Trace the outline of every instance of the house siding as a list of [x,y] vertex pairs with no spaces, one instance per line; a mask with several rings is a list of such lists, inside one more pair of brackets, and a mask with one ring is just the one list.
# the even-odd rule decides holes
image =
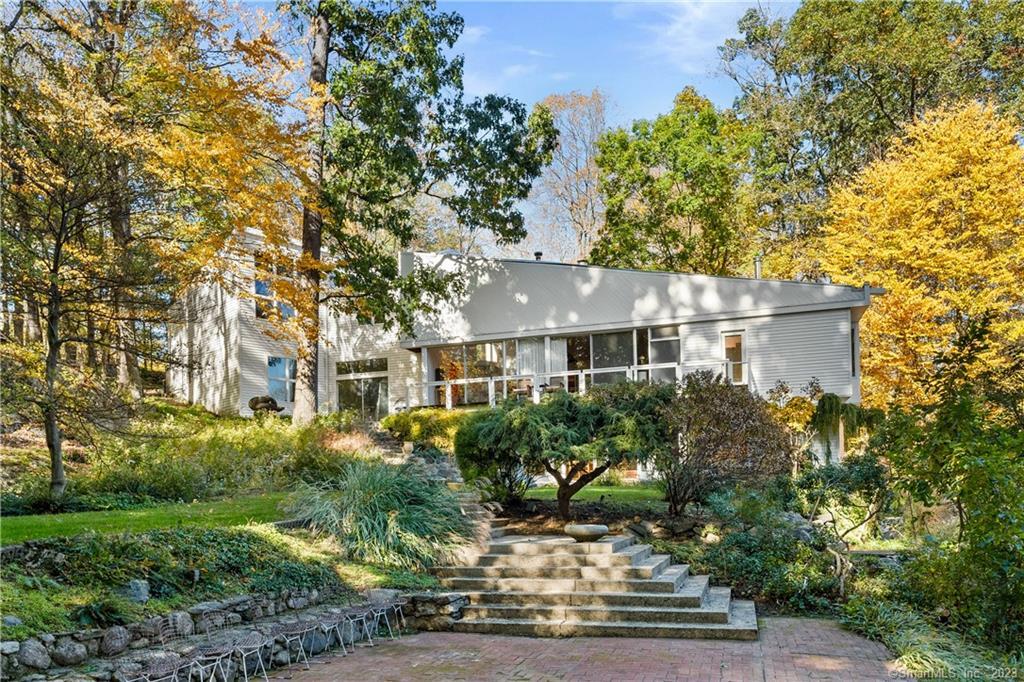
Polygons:
[[177,309],[178,321],[168,326],[168,344],[171,355],[184,364],[168,369],[167,384],[169,393],[173,396],[191,403],[201,404],[216,414],[238,414],[239,380],[238,350],[240,342],[238,319],[239,300],[218,284],[204,284],[193,288],[182,298]]
[[794,393],[815,376],[824,390],[849,399],[858,397],[855,387],[857,377],[852,377],[850,342],[850,310],[839,309],[815,312],[685,324],[680,326],[683,342],[683,365],[695,365],[724,360],[720,337],[724,332],[741,331],[745,333],[746,357],[749,362],[749,378],[751,389],[764,396],[780,379],[788,383]]
[[329,398],[324,404],[331,410],[338,410],[336,384],[337,377],[336,362],[385,357],[388,361],[388,384],[389,406],[392,412],[411,406],[419,405],[420,401],[414,386],[420,382],[420,362],[417,354],[399,346],[399,336],[395,330],[386,330],[379,324],[359,324],[353,317],[325,314],[325,336],[329,350],[329,361],[326,368]]

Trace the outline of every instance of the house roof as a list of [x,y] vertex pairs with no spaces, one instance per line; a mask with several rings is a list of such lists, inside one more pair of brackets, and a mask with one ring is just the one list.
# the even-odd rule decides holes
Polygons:
[[421,316],[415,328],[415,338],[403,340],[404,347],[414,347],[561,333],[581,333],[639,326],[652,326],[843,308],[865,308],[870,302],[870,296],[885,293],[879,289],[787,281],[642,271],[531,260],[494,259],[447,253],[417,253],[404,255],[416,265],[456,274],[466,286],[463,294],[444,304],[436,314]]

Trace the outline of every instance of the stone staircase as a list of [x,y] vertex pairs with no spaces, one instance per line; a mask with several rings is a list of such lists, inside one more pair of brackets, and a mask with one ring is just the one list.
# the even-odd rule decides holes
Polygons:
[[482,552],[466,558],[466,565],[443,567],[435,570],[445,587],[466,594],[469,600],[463,619],[455,622],[454,629],[461,632],[539,636],[606,636],[736,639],[757,639],[757,624],[753,602],[732,599],[729,587],[709,587],[709,576],[690,575],[688,565],[673,565],[669,556],[653,554],[651,545],[637,544],[632,536],[608,536],[596,542],[578,543],[568,537],[507,535],[502,519],[493,519],[490,542]]

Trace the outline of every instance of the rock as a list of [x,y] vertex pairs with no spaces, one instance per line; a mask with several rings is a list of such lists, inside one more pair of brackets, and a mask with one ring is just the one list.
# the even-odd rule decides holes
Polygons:
[[2,622],[4,627],[15,627],[20,626],[24,623],[21,619],[15,616],[8,615],[3,617]]
[[814,528],[810,521],[809,521],[796,512],[784,511],[779,513],[778,518],[783,524],[787,526],[791,535],[802,542],[809,543],[814,540]]
[[292,597],[287,600],[287,604],[288,608],[293,609],[300,609],[305,608],[308,604],[308,600],[304,597]]
[[55,643],[56,639],[54,635],[46,633],[38,635],[38,639],[45,645],[48,647],[52,646]]
[[188,613],[192,615],[201,615],[209,611],[222,610],[223,606],[221,602],[215,601],[209,601],[207,602],[202,602],[188,609]]
[[33,638],[22,642],[17,654],[17,660],[22,665],[39,670],[49,669],[52,663],[50,656],[42,642],[37,639]]
[[72,666],[77,665],[85,660],[88,656],[88,651],[86,646],[69,638],[62,638],[56,644],[51,655],[54,662],[63,666]]
[[606,525],[592,524],[573,524],[569,523],[564,528],[564,532],[578,542],[593,542],[608,534],[609,530]]
[[187,636],[192,635],[195,631],[194,623],[189,613],[182,611],[175,611],[167,615],[168,621],[174,636]]
[[127,649],[131,639],[129,631],[124,626],[113,626],[106,630],[101,640],[99,649],[101,654],[105,656],[112,656],[120,653]]
[[379,603],[391,601],[397,598],[400,590],[383,588],[374,588],[366,591],[366,596],[368,600],[375,603]]
[[20,646],[20,642],[16,641],[4,641],[0,643],[0,654],[6,655],[10,655],[15,654],[19,651]]
[[150,597],[150,586],[147,580],[141,579],[134,579],[129,582],[126,591],[126,595],[129,600],[135,603],[145,603],[149,601]]

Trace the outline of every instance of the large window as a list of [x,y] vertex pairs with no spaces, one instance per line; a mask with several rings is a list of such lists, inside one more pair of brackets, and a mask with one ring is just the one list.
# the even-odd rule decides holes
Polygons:
[[[633,332],[629,331],[592,335],[591,358],[594,369],[630,366],[634,364]],[[624,370],[620,372],[595,372],[592,379],[594,384],[616,383],[627,379],[627,374]]]
[[[677,365],[680,361],[680,339],[678,326],[650,328],[650,364],[670,364]],[[651,371],[651,381],[668,383],[676,381],[676,368],[656,368]]]
[[274,398],[279,404],[294,402],[296,375],[296,361],[290,358],[271,356],[268,359],[267,373],[268,383],[268,394]]
[[255,310],[257,318],[266,319],[278,314],[282,319],[288,319],[294,315],[294,309],[286,303],[275,300],[273,293],[272,281],[273,277],[284,274],[284,268],[272,263],[264,254],[256,254],[255,262],[254,293],[256,297]]
[[357,411],[365,418],[379,420],[389,413],[388,379],[387,375],[388,363],[387,358],[374,358],[340,362],[336,363],[337,375],[338,405],[341,410],[349,409]]
[[722,334],[724,355],[726,360],[726,375],[733,384],[747,384],[747,371],[745,361],[746,352],[743,332],[727,332]]

